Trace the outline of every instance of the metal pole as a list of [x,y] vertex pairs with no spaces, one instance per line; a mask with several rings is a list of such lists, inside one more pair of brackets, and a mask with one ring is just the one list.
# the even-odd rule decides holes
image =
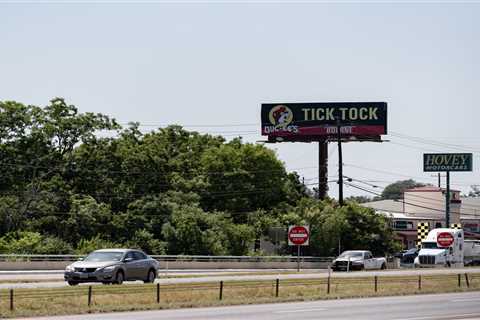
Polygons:
[[297,245],[297,272],[301,271],[300,270],[300,245]]
[[89,286],[88,291],[88,304],[89,308],[91,306],[92,296],[92,286]]
[[339,186],[339,205],[343,207],[343,167],[342,150],[341,137],[340,128],[341,130],[340,122],[337,122],[337,132],[338,152],[339,178],[338,182]]
[[330,294],[330,288],[331,280],[331,276],[329,275],[327,279],[327,294]]
[[279,280],[277,277],[276,282],[276,291],[275,296],[278,297],[279,295]]
[[160,283],[157,283],[156,293],[157,303],[160,303]]
[[14,309],[14,290],[12,289],[10,289],[10,311],[13,311]]
[[418,278],[418,290],[421,290],[422,288],[422,284],[421,275],[419,275]]
[[222,300],[223,296],[223,281],[220,281],[220,285],[219,296],[219,300]]
[[374,277],[374,282],[375,292],[379,291],[378,290],[378,277],[376,274]]
[[438,187],[441,188],[441,174],[439,171],[438,176]]
[[318,168],[319,172],[318,179],[318,199],[323,200],[327,196],[328,186],[328,142],[324,140],[319,141],[319,150],[318,159],[319,163]]
[[450,226],[450,173],[448,170],[446,173],[446,228],[449,228]]

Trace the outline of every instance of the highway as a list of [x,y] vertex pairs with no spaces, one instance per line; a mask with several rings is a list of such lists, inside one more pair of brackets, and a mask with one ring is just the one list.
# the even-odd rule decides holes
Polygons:
[[[166,278],[164,274],[160,273],[160,278],[155,281],[161,284],[184,283],[215,282],[220,281],[254,280],[295,279],[309,279],[324,278],[328,276],[327,270],[321,270],[311,271],[295,274],[281,274],[283,273],[264,275],[266,274],[256,274],[252,271],[246,273],[242,275],[231,275],[225,274],[225,270],[217,270],[217,272],[210,271],[208,273],[191,271],[187,274],[183,272],[176,273],[172,272],[167,275],[171,276],[180,275],[184,277],[178,278]],[[40,282],[28,282],[27,279],[31,281],[31,275],[26,274],[22,276],[21,274],[0,274],[0,289],[17,288],[54,288],[68,286],[63,280],[63,273],[59,271],[55,274],[51,272],[45,275],[37,274],[35,279],[40,280],[49,280]],[[378,271],[338,272],[331,273],[333,277],[372,277],[376,275],[383,276],[401,276],[447,274],[480,273],[480,268],[476,267],[474,268],[460,268],[456,269],[452,268],[448,269],[407,269]],[[142,283],[140,282],[127,282],[124,284],[135,283]],[[256,270],[259,272],[265,272],[265,270]],[[14,282],[4,282],[6,281],[16,281]],[[187,277],[188,274],[193,277]]]
[[124,320],[128,319],[143,320],[203,320],[207,319],[224,320],[311,320],[323,319],[334,320],[427,320],[467,320],[480,319],[480,293],[475,292],[460,293],[390,297],[336,300],[328,300],[309,302],[252,305],[170,310],[82,315],[38,318],[30,318],[36,320],[78,320],[82,319],[89,320]]

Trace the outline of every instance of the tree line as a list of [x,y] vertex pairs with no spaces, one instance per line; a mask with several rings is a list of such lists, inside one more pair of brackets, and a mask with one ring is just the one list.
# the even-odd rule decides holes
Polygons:
[[311,226],[312,238],[308,254],[323,256],[336,255],[339,243],[343,249],[358,249],[367,248],[377,253],[391,252],[397,248],[388,219],[351,201],[341,208],[333,199],[316,200],[312,191],[305,186],[296,172],[288,172],[274,152],[262,145],[247,143],[238,138],[227,141],[224,137],[184,130],[181,126],[173,125],[142,134],[139,122],[123,127],[109,116],[97,113],[80,113],[74,105],[67,104],[64,99],[55,98],[44,108],[12,101],[0,102],[0,253],[85,253],[95,249],[107,247],[138,247],[151,254],[239,255],[258,254],[258,239],[265,239],[282,243],[282,253],[289,253],[284,239],[272,238],[272,230],[285,230],[290,224],[307,224]]

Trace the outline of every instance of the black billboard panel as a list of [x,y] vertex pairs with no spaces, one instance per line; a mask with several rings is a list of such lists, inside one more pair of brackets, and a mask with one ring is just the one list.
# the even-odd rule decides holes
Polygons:
[[262,135],[268,136],[270,140],[297,141],[314,141],[326,139],[330,136],[336,136],[339,125],[342,138],[349,137],[354,137],[359,139],[374,140],[387,133],[387,104],[384,102],[335,102],[327,103],[274,103],[262,104],[261,113],[262,128],[261,129]]
[[472,153],[430,153],[423,155],[424,172],[454,171],[472,171]]

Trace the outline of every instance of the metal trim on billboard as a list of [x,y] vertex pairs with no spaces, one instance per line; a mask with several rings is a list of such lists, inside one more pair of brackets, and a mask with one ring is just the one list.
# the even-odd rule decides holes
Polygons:
[[269,140],[276,141],[315,141],[324,140],[337,135],[338,126],[340,126],[340,133],[343,138],[354,137],[359,139],[374,140],[379,140],[381,135],[387,134],[387,102],[335,102],[327,103],[274,103],[262,104],[261,109],[261,119],[262,123],[261,134],[269,137]]
[[472,171],[472,153],[430,153],[423,155],[424,172],[454,171]]

